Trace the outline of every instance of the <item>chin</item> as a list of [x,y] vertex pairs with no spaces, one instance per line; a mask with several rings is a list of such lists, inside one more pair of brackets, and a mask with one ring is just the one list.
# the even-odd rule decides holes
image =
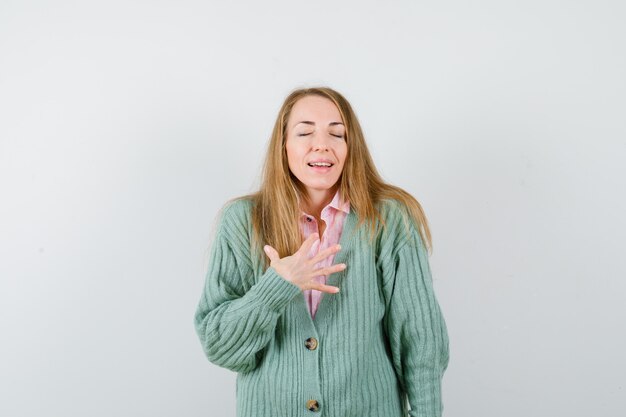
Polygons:
[[310,181],[310,185],[313,186],[317,186],[327,188],[331,187],[334,183],[335,182],[329,181],[322,181],[316,180],[318,181]]
[[312,189],[319,190],[329,190],[333,188],[336,184],[336,182],[332,184],[326,184],[312,183],[306,184],[308,183],[304,183],[305,186]]

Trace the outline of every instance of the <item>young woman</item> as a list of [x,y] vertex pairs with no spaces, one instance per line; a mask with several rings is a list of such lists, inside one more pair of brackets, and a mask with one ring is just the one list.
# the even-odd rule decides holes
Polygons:
[[433,290],[427,250],[431,245],[429,228],[420,204],[407,192],[382,180],[369,154],[359,122],[348,101],[333,89],[325,87],[294,90],[284,101],[277,118],[267,152],[260,191],[231,200],[223,206],[212,247],[205,286],[193,321],[207,358],[214,364],[237,372],[237,416],[242,417],[290,417],[323,415],[337,417],[433,417],[442,415],[441,381],[449,360],[447,328]]

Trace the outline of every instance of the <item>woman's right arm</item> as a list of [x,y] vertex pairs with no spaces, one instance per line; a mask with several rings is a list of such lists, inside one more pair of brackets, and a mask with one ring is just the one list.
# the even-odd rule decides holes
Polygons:
[[252,280],[253,271],[248,259],[241,255],[250,248],[241,248],[241,244],[248,240],[241,237],[247,234],[236,218],[236,211],[225,209],[219,225],[215,240],[212,244],[205,284],[194,318],[194,325],[206,356],[212,363],[236,372],[247,372],[253,370],[258,364],[258,354],[270,341],[273,336],[278,319],[284,311],[289,302],[297,295],[301,294],[300,288],[283,278],[270,266],[254,285],[246,291],[244,283]]

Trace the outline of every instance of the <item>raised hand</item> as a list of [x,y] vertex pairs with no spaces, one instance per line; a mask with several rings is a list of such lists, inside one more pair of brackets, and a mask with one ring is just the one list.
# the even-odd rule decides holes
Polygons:
[[335,293],[339,292],[339,288],[319,283],[312,278],[321,275],[327,275],[344,270],[347,266],[344,264],[337,264],[322,268],[316,268],[315,264],[333,254],[337,253],[341,248],[339,244],[327,248],[310,259],[307,258],[310,249],[319,236],[318,233],[313,233],[304,241],[299,249],[292,255],[280,258],[278,252],[272,247],[268,245],[264,245],[264,250],[271,262],[269,266],[273,267],[280,276],[304,290],[313,289],[328,293]]

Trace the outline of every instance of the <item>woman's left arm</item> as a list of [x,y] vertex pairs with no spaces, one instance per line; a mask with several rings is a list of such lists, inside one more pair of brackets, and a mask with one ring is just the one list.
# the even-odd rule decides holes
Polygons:
[[433,289],[431,273],[426,250],[415,225],[411,222],[409,238],[392,250],[382,263],[383,277],[387,307],[384,319],[384,328],[390,344],[393,362],[398,378],[408,397],[411,417],[441,417],[443,409],[441,390],[442,377],[449,361],[449,352],[447,328]]

